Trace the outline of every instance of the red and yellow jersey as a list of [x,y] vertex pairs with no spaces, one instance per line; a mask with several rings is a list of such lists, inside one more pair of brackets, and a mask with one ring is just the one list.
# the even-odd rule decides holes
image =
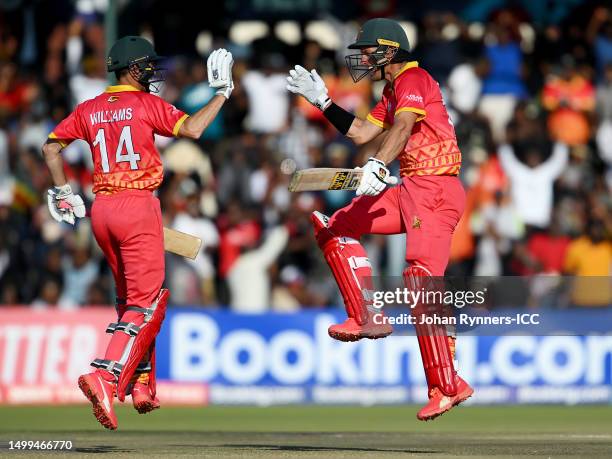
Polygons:
[[395,116],[404,111],[410,111],[418,115],[405,149],[399,156],[401,176],[428,175],[458,175],[461,164],[461,155],[457,142],[454,128],[444,105],[439,85],[426,71],[418,67],[418,62],[408,62],[400,71],[393,82],[385,86],[381,100],[367,116],[367,120],[384,129],[388,129],[393,125]]
[[161,158],[154,144],[154,134],[170,137],[176,136],[187,115],[159,97],[139,90],[129,85],[109,86],[105,93],[78,105],[73,112],[58,125],[49,136],[50,139],[57,139],[64,147],[77,138],[87,141],[92,151],[94,165],[93,180],[93,193],[111,194],[123,189],[140,189],[153,190],[159,187],[163,179],[163,168]]

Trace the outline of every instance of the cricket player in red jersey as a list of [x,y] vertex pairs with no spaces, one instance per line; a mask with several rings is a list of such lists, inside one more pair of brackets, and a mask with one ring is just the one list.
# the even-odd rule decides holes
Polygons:
[[85,217],[85,207],[81,197],[73,193],[64,174],[61,150],[74,139],[84,139],[91,147],[94,162],[93,191],[96,195],[91,211],[91,221],[94,235],[112,270],[116,285],[118,321],[109,325],[106,331],[112,335],[105,355],[91,363],[97,370],[79,377],[79,387],[92,404],[95,417],[106,428],[117,429],[117,420],[113,407],[114,396],[123,402],[127,393],[131,394],[134,406],[141,414],[159,407],[155,384],[155,339],[164,318],[169,292],[162,288],[164,277],[164,254],[162,218],[159,201],[154,194],[164,178],[161,157],[154,144],[154,134],[198,139],[232,93],[232,54],[223,49],[216,50],[208,57],[208,76],[210,86],[217,89],[216,94],[208,104],[190,117],[154,94],[163,78],[158,65],[160,60],[151,43],[141,37],[127,36],[117,41],[109,52],[107,66],[108,72],[115,72],[119,84],[110,87],[102,94],[77,106],[74,111],[55,128],[42,150],[55,186],[48,191],[48,205],[54,219],[74,224],[76,218]]
[[[355,82],[368,75],[373,81],[387,80],[382,99],[363,121],[333,103],[329,97],[324,83],[315,70],[308,71],[298,65],[289,73],[287,90],[301,95],[321,110],[326,118],[342,133],[359,145],[370,141],[385,132],[385,137],[375,157],[371,157],[363,167],[363,175],[354,200],[329,218],[316,211],[312,216],[316,239],[332,271],[343,297],[348,317],[346,322],[329,327],[329,336],[342,341],[382,338],[392,333],[392,326],[374,318],[380,312],[372,307],[371,288],[371,266],[365,250],[358,240],[365,234],[407,234],[405,282],[410,289],[418,290],[432,284],[431,276],[443,276],[449,259],[451,237],[464,209],[465,193],[458,177],[461,163],[461,157],[452,123],[447,113],[437,82],[410,57],[408,38],[399,23],[388,19],[377,18],[367,21],[361,29],[356,41],[348,47],[361,51],[346,57],[348,67]],[[445,326],[419,324],[419,317],[432,312],[430,306],[418,305],[412,310],[418,321],[415,326],[428,385],[429,402],[416,414],[419,420],[433,419],[471,396],[474,390],[456,373],[454,362],[455,330],[447,330]],[[401,182],[397,187],[397,178],[390,175],[386,165],[399,158]]]

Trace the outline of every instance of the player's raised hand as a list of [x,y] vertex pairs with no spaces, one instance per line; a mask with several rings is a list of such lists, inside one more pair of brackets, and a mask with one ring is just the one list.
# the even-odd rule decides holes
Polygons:
[[306,98],[310,103],[321,110],[325,110],[331,103],[331,100],[328,95],[328,91],[324,82],[315,69],[309,72],[304,68],[297,64],[294,69],[290,70],[287,80],[287,89],[294,94],[299,94]]
[[221,95],[229,99],[231,93],[234,88],[232,77],[233,57],[231,53],[223,48],[221,48],[212,52],[209,56],[207,62],[207,70],[209,83],[210,87],[217,89],[216,94]]
[[363,173],[359,186],[356,192],[357,196],[364,195],[371,196],[375,196],[382,192],[386,187],[388,185],[394,185],[398,183],[397,177],[391,175],[388,169],[383,162],[377,159],[370,157],[362,169]]
[[56,187],[49,189],[47,194],[48,202],[48,207],[51,215],[57,222],[67,222],[73,225],[75,224],[75,218],[83,218],[86,214],[85,206],[82,198],[78,194],[74,195],[69,184],[67,184],[60,187]]

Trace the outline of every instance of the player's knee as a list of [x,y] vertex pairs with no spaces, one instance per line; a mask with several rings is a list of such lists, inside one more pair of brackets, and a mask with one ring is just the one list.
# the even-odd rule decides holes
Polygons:
[[314,211],[311,215],[311,220],[314,230],[315,239],[322,250],[335,236],[328,227],[329,223],[329,217],[318,211]]
[[406,286],[413,290],[420,290],[427,281],[427,279],[432,277],[432,274],[429,269],[425,266],[415,263],[410,263],[404,270],[403,275]]
[[432,272],[426,265],[418,263],[410,263],[410,265],[405,268],[404,272],[404,276],[416,277],[433,276]]
[[417,275],[435,277],[440,277],[444,276],[444,272],[446,269],[446,264],[441,260],[435,260],[424,258],[426,259],[414,260],[405,260],[408,264],[406,271],[410,269]]
[[317,243],[321,249],[328,245],[330,241],[336,240],[343,237],[347,237],[355,239],[352,234],[345,234],[345,231],[338,230],[339,225],[326,215],[321,213],[322,212],[314,211],[310,217],[314,231]]
[[316,211],[311,214],[311,219],[313,226],[316,240],[320,248],[322,249],[332,240],[340,238],[348,238],[356,240],[359,240],[360,236],[353,231],[346,229],[338,219],[328,217],[320,212]]

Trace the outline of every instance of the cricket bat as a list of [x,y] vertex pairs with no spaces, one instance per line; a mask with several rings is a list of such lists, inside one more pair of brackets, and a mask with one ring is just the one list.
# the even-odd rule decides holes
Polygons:
[[165,227],[163,228],[164,234],[164,247],[166,251],[173,253],[177,255],[192,259],[195,259],[200,249],[202,243],[201,239],[192,235]]
[[357,190],[362,176],[362,170],[335,168],[311,168],[297,171],[293,174],[288,190],[292,192],[328,190]]

